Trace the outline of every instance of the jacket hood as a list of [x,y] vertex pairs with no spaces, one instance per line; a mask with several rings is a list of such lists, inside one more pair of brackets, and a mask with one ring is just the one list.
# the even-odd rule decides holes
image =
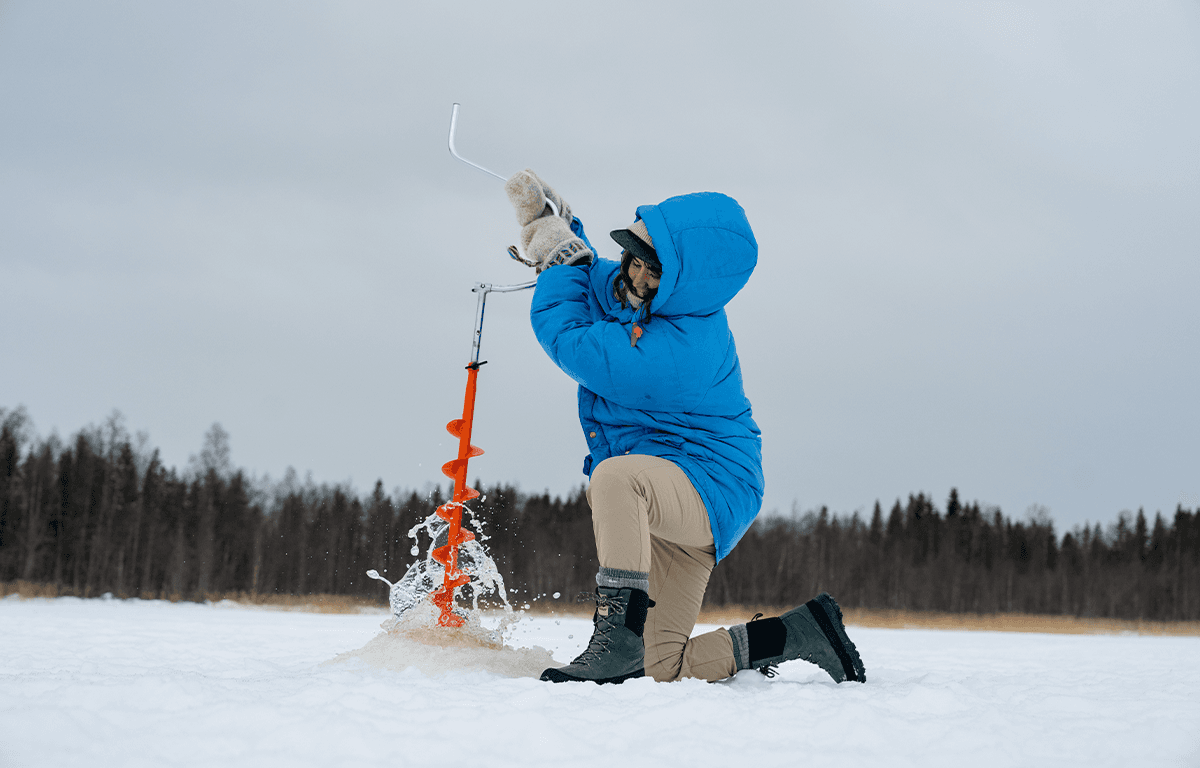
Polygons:
[[669,198],[658,205],[639,206],[636,217],[644,221],[662,265],[660,284],[652,303],[651,313],[662,316],[710,314],[719,310],[746,284],[757,263],[757,244],[743,209],[734,199],[719,193],[703,192]]

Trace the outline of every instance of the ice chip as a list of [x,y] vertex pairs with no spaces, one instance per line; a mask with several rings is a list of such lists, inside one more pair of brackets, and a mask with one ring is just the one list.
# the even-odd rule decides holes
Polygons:
[[395,617],[399,617],[422,601],[432,593],[442,581],[444,572],[442,566],[431,559],[417,561],[411,566],[402,578],[391,586],[389,600],[392,613]]
[[394,585],[387,579],[379,574],[376,570],[372,569],[365,572],[370,578],[382,581],[387,584],[390,588]]

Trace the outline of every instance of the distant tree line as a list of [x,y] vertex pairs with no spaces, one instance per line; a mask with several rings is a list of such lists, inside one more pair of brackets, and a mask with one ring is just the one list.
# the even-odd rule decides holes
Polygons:
[[[344,486],[300,482],[293,471],[276,484],[255,481],[229,464],[228,435],[216,424],[206,436],[204,448],[185,471],[165,467],[143,437],[130,439],[116,413],[102,427],[85,429],[64,445],[56,438],[32,439],[25,410],[0,411],[0,580],[53,584],[63,594],[199,599],[229,594],[339,594],[386,600],[386,588],[364,575],[373,567],[395,581],[428,547],[424,536],[414,557],[408,532],[445,501],[443,488],[386,493],[381,481],[365,497]],[[1102,618],[1200,620],[1200,512],[1177,508],[1171,519],[1122,512],[1113,525],[1078,528],[1060,538],[1044,509],[1016,522],[994,508],[963,503],[953,489],[942,511],[923,492],[895,502],[887,514],[877,502],[869,519],[818,511],[784,517],[763,515],[712,575],[705,605],[791,606],[824,589],[836,595],[843,606],[978,613],[1019,612]],[[563,600],[592,589],[597,564],[589,510],[582,487],[564,497],[521,493],[511,485],[495,485],[474,506],[487,545],[516,603],[560,593]]]
[[1141,509],[1135,516],[1122,511],[1114,525],[1076,528],[1059,539],[1045,510],[1024,521],[1012,521],[997,508],[981,509],[979,503],[963,504],[953,488],[942,513],[925,494],[910,495],[904,505],[898,499],[886,515],[877,501],[870,519],[830,515],[827,509],[788,518],[760,518],[726,560],[714,571],[707,597],[712,603],[791,604],[804,595],[826,589],[849,607],[982,613],[1013,612],[1099,618],[1170,620],[1200,620],[1200,513],[1178,507],[1171,521],[1156,513],[1152,527]]

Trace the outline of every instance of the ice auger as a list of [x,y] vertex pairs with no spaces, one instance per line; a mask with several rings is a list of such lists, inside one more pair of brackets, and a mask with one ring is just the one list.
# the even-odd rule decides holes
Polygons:
[[[482,455],[484,451],[470,443],[472,429],[478,370],[487,361],[479,362],[479,356],[486,297],[489,292],[507,292],[523,290],[535,286],[536,280],[525,283],[505,286],[477,283],[472,290],[478,294],[475,330],[473,339],[471,363],[466,366],[468,373],[462,418],[447,423],[447,431],[459,440],[458,457],[442,466],[443,473],[454,480],[454,490],[451,500],[438,508],[437,515],[449,524],[448,539],[445,545],[435,548],[430,556],[444,567],[443,585],[432,594],[432,601],[441,611],[438,620],[440,626],[462,626],[464,620],[452,612],[456,589],[468,583],[470,577],[458,568],[459,546],[474,539],[474,534],[461,528],[463,504],[478,497],[480,493],[467,485],[467,469],[470,458]],[[448,141],[450,153],[457,159],[502,181],[506,178],[463,157],[456,152],[455,141],[459,104],[453,103]],[[559,211],[552,201],[546,200],[554,214]]]
[[466,366],[468,373],[462,417],[449,422],[446,427],[449,434],[459,439],[458,457],[442,465],[443,474],[453,479],[454,487],[451,500],[439,507],[436,514],[449,525],[447,543],[433,550],[431,557],[444,567],[443,584],[432,595],[431,600],[440,610],[438,626],[455,627],[463,626],[464,620],[453,612],[454,599],[457,588],[469,582],[469,576],[458,568],[459,546],[475,539],[474,534],[462,527],[463,504],[480,496],[479,492],[467,485],[468,462],[471,458],[482,455],[485,451],[470,443],[472,431],[478,372],[487,361],[479,361],[482,330],[487,294],[491,292],[512,292],[534,287],[536,280],[525,283],[501,286],[478,282],[472,290],[478,294],[471,362]]
[[[478,373],[485,361],[479,360],[483,321],[487,294],[491,292],[514,292],[534,287],[537,280],[519,284],[497,286],[487,283],[476,283],[472,291],[478,294],[475,328],[472,345],[471,361],[466,367],[468,374],[462,417],[447,423],[447,431],[459,440],[458,457],[443,465],[442,472],[453,480],[452,499],[435,510],[435,515],[446,523],[446,527],[431,528],[432,516],[408,533],[414,537],[418,528],[424,527],[433,539],[428,558],[441,566],[442,587],[435,588],[438,569],[428,567],[429,563],[419,561],[411,566],[401,580],[394,583],[374,570],[367,571],[367,575],[388,584],[390,602],[394,616],[399,616],[428,595],[440,612],[437,624],[444,627],[460,627],[465,623],[463,618],[453,612],[456,590],[470,582],[471,574],[459,567],[460,546],[475,539],[474,534],[462,527],[462,515],[465,503],[479,497],[479,492],[467,485],[468,460],[485,452],[471,442]],[[452,109],[448,146],[453,157],[502,181],[504,177],[462,157],[455,149],[455,135],[460,104],[454,103]],[[553,202],[547,199],[546,203],[556,216],[560,212]],[[499,581],[499,594],[507,606],[503,585]],[[440,546],[435,545],[445,531],[446,542]],[[509,253],[519,259],[519,254]]]

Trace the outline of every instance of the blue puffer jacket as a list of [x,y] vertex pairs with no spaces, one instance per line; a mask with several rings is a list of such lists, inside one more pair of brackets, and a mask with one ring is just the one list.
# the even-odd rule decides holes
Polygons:
[[[541,273],[532,301],[531,318],[535,335],[552,360],[579,384],[579,419],[591,452],[584,464],[585,475],[607,457],[626,454],[654,455],[674,462],[687,474],[707,507],[719,561],[744,534],[760,510],[764,488],[760,435],[743,388],[738,358],[723,306],[746,284],[757,262],[757,244],[741,206],[731,198],[716,193],[700,193],[671,198],[658,205],[638,207],[637,214],[646,224],[663,269],[650,320],[636,346],[631,346],[632,327],[641,311],[622,307],[612,288],[620,264],[600,259],[585,267],[554,267]],[[571,228],[586,240],[578,218]]]

